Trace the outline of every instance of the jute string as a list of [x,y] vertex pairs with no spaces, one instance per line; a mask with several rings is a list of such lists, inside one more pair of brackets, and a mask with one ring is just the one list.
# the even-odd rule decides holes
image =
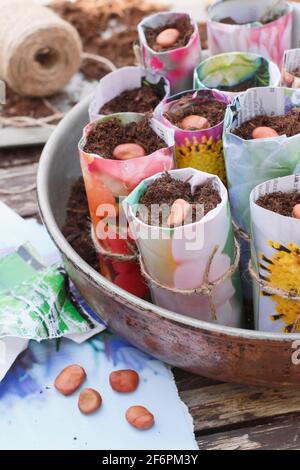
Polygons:
[[91,238],[96,251],[98,253],[103,256],[116,261],[139,261],[141,272],[149,285],[155,286],[173,293],[185,295],[201,294],[207,296],[212,317],[213,320],[217,320],[217,315],[216,308],[213,301],[213,291],[215,288],[223,283],[235,273],[238,268],[240,259],[240,247],[236,239],[234,239],[235,252],[234,261],[227,271],[223,273],[223,275],[213,281],[209,281],[209,276],[213,260],[220,246],[215,245],[208,259],[204,273],[202,286],[192,289],[180,289],[173,287],[167,286],[152,278],[147,272],[141,255],[139,255],[132,244],[128,243],[128,247],[132,254],[123,254],[113,253],[104,249],[97,238],[93,226],[91,226]]
[[138,255],[136,251],[135,246],[127,240],[124,240],[127,244],[128,249],[130,253],[126,254],[114,253],[105,249],[100,243],[95,233],[94,227],[92,225],[91,227],[91,238],[95,249],[97,253],[103,256],[113,260],[116,261],[126,262],[133,261],[137,261],[138,259]]
[[0,0],[0,78],[10,86],[12,90],[22,96],[28,96],[43,97],[52,95],[62,89],[79,68],[81,59],[82,45],[78,32],[72,25],[62,19],[50,9],[30,0]]
[[251,237],[247,232],[242,229],[233,221],[232,222],[233,228],[236,235],[237,235],[244,240],[250,243],[251,239]]
[[215,288],[223,283],[235,273],[239,266],[240,254],[240,247],[235,238],[234,242],[235,246],[235,255],[233,263],[225,273],[214,281],[209,281],[209,276],[213,260],[220,246],[215,245],[208,259],[204,273],[202,286],[192,289],[180,289],[173,287],[167,286],[152,278],[147,272],[141,256],[139,256],[139,260],[142,274],[150,286],[152,285],[176,294],[187,295],[201,294],[207,296],[211,313],[212,319],[216,321],[217,319],[217,313],[213,298],[213,292]]
[[266,293],[272,295],[276,295],[282,297],[286,299],[297,301],[300,301],[300,295],[294,292],[271,286],[270,284],[259,277],[253,268],[252,262],[250,259],[248,266],[249,271],[252,278],[257,284],[259,284]]
[[[40,118],[33,118],[26,116],[22,116],[6,117],[0,116],[0,126],[6,127],[9,126],[20,128],[33,127],[47,127],[54,128],[57,122],[64,117],[64,113],[61,112],[46,99],[44,97],[43,101],[46,107],[48,107],[52,112],[52,114],[46,117]],[[108,59],[104,57],[95,54],[85,53],[81,53],[81,60],[92,60],[102,64],[107,67],[111,72],[117,69],[115,65]]]

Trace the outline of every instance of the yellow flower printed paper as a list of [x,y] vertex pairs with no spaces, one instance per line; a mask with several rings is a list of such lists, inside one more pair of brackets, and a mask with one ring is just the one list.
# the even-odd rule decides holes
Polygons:
[[259,206],[255,201],[263,195],[279,191],[285,192],[300,191],[299,174],[285,177],[271,180],[258,186],[252,191],[250,199],[252,234],[252,260],[253,266],[261,282],[254,281],[253,288],[256,326],[258,330],[285,332],[300,332],[300,219],[284,216]]

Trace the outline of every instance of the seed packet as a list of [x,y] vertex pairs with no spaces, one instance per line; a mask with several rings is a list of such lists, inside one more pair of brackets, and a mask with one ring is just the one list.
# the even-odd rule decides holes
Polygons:
[[11,337],[39,340],[58,338],[66,335],[87,333],[96,327],[96,322],[77,305],[72,302],[72,296],[66,274],[59,265],[45,266],[31,245],[27,243],[18,247],[15,251],[0,259],[0,338]]

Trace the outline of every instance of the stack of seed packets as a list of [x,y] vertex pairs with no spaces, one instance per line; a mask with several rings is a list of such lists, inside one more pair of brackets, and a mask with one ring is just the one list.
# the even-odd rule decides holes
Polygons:
[[[0,202],[1,231],[0,236],[0,298],[6,310],[11,307],[11,321],[0,311],[0,407],[0,449],[24,449],[29,450],[52,449],[96,450],[115,449],[171,449],[193,450],[198,448],[194,436],[192,419],[179,397],[172,373],[169,367],[137,349],[116,335],[104,330],[106,326],[98,322],[94,313],[79,295],[72,285],[68,286],[65,275],[54,267],[59,263],[59,255],[43,227],[34,220],[25,221]],[[102,395],[102,405],[97,412],[89,416],[83,415],[78,408],[79,390],[68,398],[57,392],[53,384],[61,370],[71,364],[77,364],[84,368],[87,378],[82,387],[92,387]],[[129,394],[119,394],[110,388],[109,375],[113,370],[134,369],[140,376],[138,390]],[[154,415],[155,425],[147,431],[139,431],[128,424],[125,418],[126,409],[135,405],[145,406]],[[15,302],[19,302],[23,313],[13,311]],[[37,300],[31,308],[25,304]],[[42,306],[41,297],[47,292],[46,297]],[[23,292],[27,284],[32,290]],[[39,341],[28,341],[30,336]],[[7,268],[14,264],[13,272]],[[43,267],[42,261],[48,265]]]

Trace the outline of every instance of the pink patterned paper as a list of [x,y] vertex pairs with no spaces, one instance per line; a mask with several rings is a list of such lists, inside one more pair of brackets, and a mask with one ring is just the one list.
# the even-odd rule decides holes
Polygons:
[[[139,39],[141,48],[141,53],[144,67],[154,73],[158,73],[166,78],[170,82],[172,94],[192,88],[193,82],[193,73],[194,69],[199,63],[201,59],[201,46],[198,28],[195,22],[185,13],[166,12],[155,14],[145,18],[138,26]],[[148,46],[144,32],[144,27],[149,27],[154,28],[166,24],[166,26],[182,16],[187,16],[194,27],[194,31],[187,45],[179,48],[162,52],[156,52]]]
[[227,52],[240,51],[257,53],[275,62],[281,68],[284,50],[291,48],[292,34],[292,12],[290,9],[287,13],[276,20],[262,26],[254,27],[250,27],[246,25],[225,24],[214,21],[207,22],[208,42],[209,49],[212,55]]

